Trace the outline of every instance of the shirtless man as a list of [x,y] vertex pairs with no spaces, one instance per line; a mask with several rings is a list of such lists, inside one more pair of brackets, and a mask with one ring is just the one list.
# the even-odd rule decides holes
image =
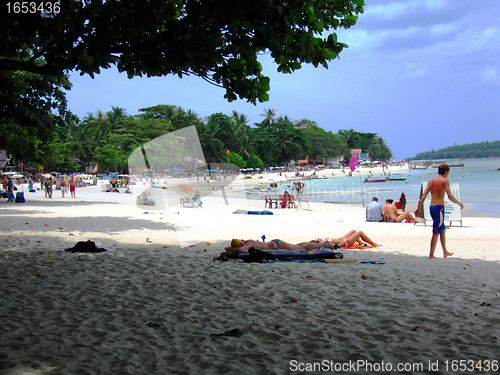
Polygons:
[[305,242],[297,244],[292,244],[278,239],[274,239],[269,242],[263,242],[252,240],[245,240],[233,239],[230,246],[225,247],[225,254],[229,256],[235,256],[239,253],[247,251],[251,248],[256,248],[260,250],[273,250],[277,249],[288,250],[310,250],[318,248],[323,247],[333,248],[335,245],[330,242],[319,243],[315,242]]
[[447,251],[445,233],[446,228],[444,224],[444,197],[446,192],[449,200],[459,205],[461,209],[465,206],[452,195],[448,178],[450,167],[446,164],[441,164],[438,169],[438,176],[430,180],[424,192],[419,201],[415,215],[418,215],[429,192],[431,193],[430,213],[433,220],[433,233],[431,238],[429,258],[435,258],[434,254],[438,238],[439,236],[443,252],[444,259],[454,254]]
[[387,199],[385,204],[383,207],[385,220],[389,222],[401,222],[404,220],[410,220],[415,221],[415,218],[410,212],[406,211],[399,213],[398,210],[394,204],[392,199]]

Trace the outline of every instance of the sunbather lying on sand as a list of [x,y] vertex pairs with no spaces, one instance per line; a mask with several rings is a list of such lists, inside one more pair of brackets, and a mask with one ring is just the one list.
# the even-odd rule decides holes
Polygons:
[[297,244],[292,244],[278,239],[274,239],[269,242],[263,242],[252,240],[247,240],[233,239],[230,246],[225,247],[225,252],[220,255],[234,256],[239,253],[247,251],[251,248],[256,248],[260,250],[273,250],[277,249],[288,250],[310,250],[322,247],[334,248],[334,244],[328,241],[325,241],[321,243],[315,241],[305,242]]
[[376,247],[381,245],[374,243],[363,231],[352,230],[343,236],[339,238],[335,238],[331,239],[329,238],[322,240],[317,238],[316,242],[323,243],[329,242],[338,245],[342,247],[349,247],[358,244],[362,246],[368,244]]

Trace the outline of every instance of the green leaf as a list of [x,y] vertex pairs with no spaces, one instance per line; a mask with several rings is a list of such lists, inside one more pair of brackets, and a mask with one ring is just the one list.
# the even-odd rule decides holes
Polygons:
[[326,50],[325,53],[325,57],[328,61],[329,60],[333,59],[337,57],[337,53],[334,51],[330,50]]
[[349,14],[345,16],[345,21],[348,27],[355,25],[357,21],[358,17],[353,15]]
[[260,77],[259,79],[259,83],[262,90],[269,91],[270,89],[270,78],[268,77]]
[[315,30],[319,31],[323,30],[324,26],[324,22],[321,20],[317,21],[316,21],[314,25],[315,26]]
[[301,68],[301,66],[300,62],[296,61],[293,61],[291,65],[291,69],[293,70],[297,70]]
[[264,102],[269,101],[269,97],[270,98],[268,93],[267,92],[264,92],[260,93],[258,98],[259,102]]

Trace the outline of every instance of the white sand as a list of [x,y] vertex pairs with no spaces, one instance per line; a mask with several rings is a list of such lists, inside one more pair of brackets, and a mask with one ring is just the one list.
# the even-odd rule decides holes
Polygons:
[[[363,206],[310,203],[310,210],[274,209],[275,216],[233,215],[235,208],[264,210],[263,200],[242,200],[239,183],[234,183],[225,198],[219,193],[203,198],[203,208],[182,208],[176,205],[161,210],[136,208],[135,196],[146,187],[136,184],[131,195],[101,192],[100,187],[77,188],[77,198],[61,198],[57,190],[50,201],[40,193],[26,193],[26,204],[0,202],[0,238],[2,245],[0,268],[1,301],[0,374],[258,374],[335,373],[404,373],[395,369],[398,364],[423,366],[421,373],[430,373],[437,364],[439,372],[470,373],[451,370],[461,361],[498,360],[500,356],[500,327],[499,218],[463,217],[463,226],[453,226],[447,231],[448,249],[456,253],[452,258],[427,260],[431,227],[422,225],[365,222]],[[366,250],[343,250],[344,257],[358,260],[350,264],[298,263],[246,264],[235,260],[223,263],[212,261],[233,237],[259,239],[263,235],[292,242],[342,235],[351,229],[361,229],[383,247]],[[114,251],[97,254],[78,254],[59,251],[87,238]],[[364,264],[360,261],[384,259],[385,265]],[[371,368],[350,366],[366,359]],[[234,336],[216,336],[234,329]],[[439,245],[435,255],[442,257]]]

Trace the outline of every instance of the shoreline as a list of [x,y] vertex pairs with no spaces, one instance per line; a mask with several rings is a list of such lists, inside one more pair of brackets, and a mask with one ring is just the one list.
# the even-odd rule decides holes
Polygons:
[[[365,207],[371,201],[371,197],[375,195],[378,196],[393,192],[393,189],[377,186],[378,188],[375,193],[363,190],[359,187],[350,188],[347,190],[341,189],[331,190],[324,190],[320,189],[312,191],[308,191],[308,195],[316,202],[321,202],[329,204],[363,204],[361,195],[363,194]],[[264,174],[255,174],[253,179],[238,178],[247,186],[247,190],[252,190],[248,198],[253,200],[264,199],[264,194],[274,194],[271,192],[261,191],[257,191],[258,188],[274,182],[280,185],[292,184],[293,182],[302,180],[299,178],[287,178],[286,174],[281,175],[278,173],[268,173]],[[470,203],[464,201],[465,207],[462,213],[462,217],[489,217],[500,218],[500,212],[495,213],[487,206],[488,202],[478,202]],[[323,179],[334,179],[348,176],[339,173],[340,169],[326,169],[321,171],[316,171],[319,181]],[[362,168],[359,177],[357,169],[352,178],[358,178],[365,177],[371,174],[376,175],[382,175],[382,170],[381,166],[376,168]],[[407,195],[407,211],[414,212],[418,201],[418,197]],[[407,166],[390,166],[387,173],[394,174],[405,172],[410,172]],[[326,201],[320,197],[337,196],[346,200]],[[408,187],[402,184],[399,190],[408,192]],[[308,171],[306,177],[312,176],[314,171]],[[392,198],[397,201],[399,196],[399,192]],[[428,171],[438,173],[434,169]],[[373,187],[370,183],[367,188]]]
[[[147,238],[159,237],[156,243],[164,242],[171,246],[186,245],[229,240],[236,236],[258,239],[264,234],[268,239],[277,238],[298,242],[319,237],[337,237],[352,229],[359,228],[374,237],[379,230],[389,240],[414,237],[416,233],[424,239],[420,246],[426,248],[432,226],[429,221],[427,225],[419,224],[368,223],[364,219],[365,209],[361,203],[332,203],[311,201],[300,209],[264,208],[264,199],[247,199],[244,190],[237,188],[223,192],[217,190],[208,196],[203,197],[203,208],[189,208],[181,207],[170,199],[166,203],[171,205],[155,207],[136,206],[136,197],[147,185],[132,185],[133,194],[102,192],[99,186],[77,188],[77,198],[61,198],[58,191],[54,191],[54,199],[44,198],[39,190],[34,196],[26,195],[27,203],[14,203],[0,202],[0,214],[9,220],[3,220],[2,226],[7,227],[12,223],[14,227],[21,227],[21,231],[31,229],[31,225],[24,222],[24,215],[34,221],[41,223],[45,218],[57,223],[47,227],[38,227],[40,235],[58,225],[64,232],[65,222],[76,221],[74,227],[81,225],[97,237],[103,237],[101,231],[107,229],[99,223],[116,221],[122,223],[122,227],[109,223],[110,237],[115,237],[115,233],[126,232],[121,234],[128,243],[141,244]],[[499,237],[495,237],[495,229],[483,230],[496,223],[500,225],[500,217],[467,213],[462,216],[463,227],[453,221],[451,229],[478,227],[486,247],[491,247]],[[274,214],[267,216],[242,215],[232,214],[238,210],[269,210]],[[134,240],[134,235],[147,226],[151,226],[150,236],[142,236],[140,241]],[[461,238],[460,241],[465,241],[475,248],[475,241],[470,238]],[[409,203],[407,209],[411,211],[417,206]],[[92,221],[94,216],[97,228],[93,228]],[[87,223],[80,223],[82,218],[90,221]],[[329,223],[336,227],[333,231]],[[89,235],[80,231],[84,237]],[[390,233],[396,227],[396,233]],[[456,240],[451,236],[449,241]]]

